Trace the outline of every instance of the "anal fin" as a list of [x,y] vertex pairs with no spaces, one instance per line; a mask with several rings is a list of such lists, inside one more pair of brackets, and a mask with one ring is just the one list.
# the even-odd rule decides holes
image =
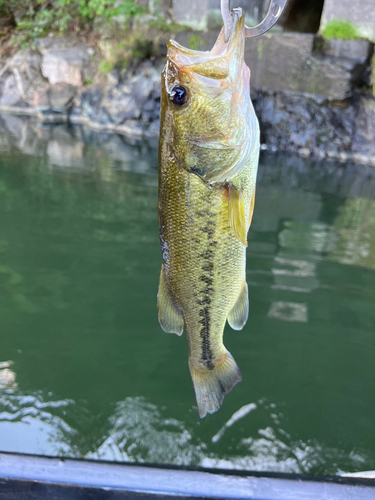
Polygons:
[[178,335],[182,335],[184,327],[184,322],[183,317],[174,304],[170,296],[165,277],[164,265],[162,265],[157,300],[158,314],[158,318],[161,328],[168,333],[174,333]]
[[247,247],[247,233],[248,227],[245,215],[245,203],[242,191],[237,189],[232,183],[229,187],[228,202],[228,210],[229,222],[232,229],[236,237]]
[[249,309],[248,290],[248,286],[245,280],[243,286],[243,287],[237,300],[235,304],[229,314],[227,319],[230,326],[235,330],[241,330],[244,326],[248,318]]

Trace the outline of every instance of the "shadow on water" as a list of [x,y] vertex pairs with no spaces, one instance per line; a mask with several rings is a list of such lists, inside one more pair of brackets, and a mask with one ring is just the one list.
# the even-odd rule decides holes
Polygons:
[[226,329],[225,342],[241,368],[243,380],[226,398],[221,410],[201,421],[198,417],[187,364],[186,340],[161,332],[156,317],[156,295],[160,265],[156,210],[157,196],[157,151],[145,144],[128,145],[120,136],[98,133],[81,127],[47,126],[13,116],[2,116],[0,122],[0,311],[1,337],[0,372],[0,450],[99,459],[274,471],[322,473],[375,469],[375,401],[371,396],[375,383],[375,309],[375,172],[367,167],[310,162],[292,157],[262,155],[254,220],[249,235],[247,276],[250,296],[250,318],[242,333]]

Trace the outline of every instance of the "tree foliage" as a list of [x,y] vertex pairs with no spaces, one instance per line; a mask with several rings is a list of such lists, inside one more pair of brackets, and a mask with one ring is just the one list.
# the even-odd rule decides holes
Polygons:
[[118,20],[125,21],[145,11],[135,0],[0,0],[0,18],[6,19],[7,25],[12,27],[18,42],[25,43],[52,32],[64,32],[70,28],[75,29],[92,28],[98,18],[112,22]]

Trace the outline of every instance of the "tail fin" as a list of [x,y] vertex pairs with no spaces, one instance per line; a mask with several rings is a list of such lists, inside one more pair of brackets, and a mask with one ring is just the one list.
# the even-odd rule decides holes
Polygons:
[[212,413],[216,411],[220,408],[224,397],[236,384],[242,380],[240,371],[234,359],[230,353],[226,351],[224,359],[211,370],[208,369],[204,371],[198,368],[189,360],[189,366],[195,391],[199,414],[202,419],[208,413]]

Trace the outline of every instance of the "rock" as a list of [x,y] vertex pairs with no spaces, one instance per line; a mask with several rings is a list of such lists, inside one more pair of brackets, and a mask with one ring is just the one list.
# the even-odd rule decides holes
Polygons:
[[77,88],[72,85],[64,83],[58,83],[51,86],[50,89],[50,103],[51,109],[55,112],[61,112],[65,111],[71,107]]
[[341,152],[351,152],[356,109],[346,101],[339,106],[328,102],[321,104],[312,99],[300,95],[285,93],[271,94],[259,91],[254,96],[254,104],[261,128],[261,142],[266,144],[272,149],[302,153],[304,154],[308,151],[314,157],[338,157]]
[[93,53],[94,53],[92,49],[85,45],[81,45],[75,47],[63,49],[54,49],[44,52],[41,67],[43,76],[48,79],[50,84],[61,83],[67,83],[76,86],[81,86],[86,79],[85,71],[86,73]]
[[7,76],[4,82],[0,99],[0,105],[7,106],[16,106],[18,107],[21,103],[21,97],[18,91],[16,77],[12,74]]
[[116,131],[123,134],[129,138],[133,140],[141,140],[144,135],[144,129],[141,124],[139,120],[127,120],[127,121],[120,125],[116,127]]
[[147,123],[149,123],[159,119],[160,107],[160,94],[153,94],[143,103],[142,110],[142,120]]
[[[103,90],[99,85],[93,85],[85,90],[80,97],[79,104],[78,104],[81,110],[83,118],[88,118],[92,124],[96,127],[111,125],[114,123],[110,113],[111,110],[115,117],[116,110],[112,108],[113,104],[110,98],[107,100]],[[75,111],[75,116],[77,116],[77,111]],[[108,106],[108,110],[106,106]]]
[[24,49],[17,52],[9,61],[9,70],[14,76],[19,99],[26,103],[31,104],[33,100],[36,89],[40,88],[46,85],[46,83],[40,71],[41,57],[36,51],[29,49]]
[[369,96],[364,96],[359,99],[358,108],[355,120],[355,127],[352,146],[353,152],[361,153],[369,157],[375,156],[375,99]]
[[18,92],[16,78],[12,73],[11,75],[7,76],[5,80],[3,85],[2,94],[0,98],[0,105],[13,106],[20,101],[20,97]]
[[29,49],[22,49],[15,54],[9,61],[9,66],[12,70],[16,68],[26,73],[31,78],[35,76],[35,74],[33,71],[39,72],[40,69],[41,57],[39,53],[33,50]]
[[160,75],[154,69],[150,67],[150,63],[145,63],[132,74],[126,74],[124,78],[126,82],[115,86],[108,90],[104,96],[100,104],[100,108],[106,111],[112,122],[116,125],[122,124],[128,120],[138,120],[142,117],[147,122],[152,120],[155,116],[155,99],[158,99],[160,94],[154,95],[155,80],[160,82]]
[[48,85],[45,89],[38,91],[34,94],[34,99],[33,103],[37,110],[41,112],[48,110],[50,107],[50,88]]
[[58,83],[54,85],[50,85],[35,93],[34,98],[34,105],[39,111],[44,112],[48,110],[57,113],[63,113],[72,107],[74,97],[77,91],[76,87],[72,85],[64,83]]
[[98,46],[101,53],[105,60],[110,60],[113,56],[113,47],[114,43],[110,40],[99,40],[98,42]]
[[123,86],[114,90],[106,95],[101,104],[102,107],[105,108],[111,118],[112,122],[118,125],[129,119],[138,119],[141,115],[141,109],[138,102],[128,86]]
[[152,140],[156,142],[158,140],[159,136],[160,123],[159,119],[155,119],[157,120],[151,122],[150,126],[145,130],[145,135],[147,138]]
[[109,87],[113,87],[118,85],[120,82],[120,73],[118,69],[114,69],[108,73],[107,76],[107,84]]
[[98,110],[103,96],[103,89],[99,86],[91,86],[82,92],[78,103],[78,107],[82,110],[82,114],[83,116],[94,120],[97,115]]
[[80,44],[79,38],[71,34],[68,36],[49,36],[41,38],[35,40],[35,44],[38,49],[42,54],[51,50],[61,50],[69,48],[76,46]]
[[138,75],[130,80],[131,91],[137,101],[142,105],[150,96],[153,89],[153,80],[150,74],[146,76],[146,77],[142,75]]

